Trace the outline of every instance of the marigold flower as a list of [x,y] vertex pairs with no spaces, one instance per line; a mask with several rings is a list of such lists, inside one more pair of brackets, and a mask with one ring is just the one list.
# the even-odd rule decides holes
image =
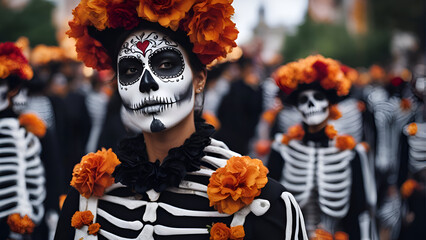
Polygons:
[[333,120],[336,120],[342,117],[342,114],[339,109],[337,105],[331,105],[329,109],[329,118]]
[[275,109],[270,109],[266,111],[262,114],[262,119],[270,125],[272,125],[275,121],[276,117],[279,112]]
[[[196,53],[202,63],[207,64],[219,57],[226,57],[227,53],[231,52],[236,45],[235,41],[238,35],[238,31],[235,26],[235,22],[232,22],[231,17],[234,13],[234,9],[231,4],[233,0],[209,0],[205,1],[199,2],[193,6],[193,14],[190,20],[183,23],[183,27],[188,33],[190,40],[194,45],[193,52]],[[221,18],[221,22],[217,20]]]
[[231,235],[231,231],[230,228],[227,227],[226,224],[222,223],[218,222],[220,223],[216,223],[211,227],[210,232],[210,240],[227,240],[229,239]]
[[335,240],[349,240],[349,235],[346,233],[341,231],[337,231],[336,233],[335,231]]
[[255,152],[260,156],[264,156],[269,153],[271,145],[271,141],[267,139],[262,139],[258,141],[257,141],[255,145]]
[[245,234],[244,227],[241,225],[237,225],[239,226],[231,227],[230,231],[231,233],[230,239],[235,240],[243,240],[245,236]]
[[211,125],[217,130],[219,130],[221,126],[221,124],[218,118],[213,114],[209,112],[203,112],[202,117],[202,118],[207,121],[205,122]]
[[403,98],[402,100],[401,98],[400,106],[402,110],[407,111],[411,109],[411,101],[409,99]]
[[90,224],[88,228],[88,234],[90,235],[94,235],[95,237],[100,229],[101,225],[98,223],[92,223],[94,224]]
[[110,149],[106,151],[103,147],[102,151],[98,151],[95,153],[90,153],[84,156],[79,164],[76,164],[73,171],[73,176],[71,184],[75,189],[79,191],[82,196],[88,198],[92,195],[97,196],[102,196],[104,192],[105,188],[109,187],[114,183],[114,179],[111,175],[116,167],[120,163],[115,153]]
[[104,30],[108,25],[108,17],[107,10],[108,2],[110,1],[104,0],[82,0],[79,5],[82,9],[78,12],[79,16],[78,17],[87,21],[97,29],[100,31]]
[[39,118],[36,114],[28,113],[24,114],[19,115],[19,121],[20,125],[24,127],[27,131],[32,133],[38,137],[42,137],[45,135],[46,131],[46,126],[43,120]]
[[412,123],[408,125],[407,128],[407,133],[411,136],[416,135],[416,134],[418,130],[417,124],[416,123]]
[[381,80],[385,77],[386,73],[384,69],[378,65],[373,65],[371,66],[369,71],[372,78],[376,80]]
[[16,76],[24,80],[30,80],[33,76],[33,72],[27,60],[23,54],[20,48],[17,47],[14,43],[10,42],[0,43],[0,79],[4,79],[12,75]]
[[86,66],[94,68],[100,70],[109,69],[111,66],[111,60],[102,44],[98,41],[89,36],[86,28],[82,37],[78,38],[76,44],[77,56],[79,60],[85,61]]
[[356,146],[356,142],[354,138],[352,136],[348,135],[342,135],[337,137],[335,146],[341,150],[351,150]]
[[107,11],[108,13],[109,20],[109,24],[111,28],[117,28],[122,27],[127,30],[130,30],[139,25],[140,20],[137,13],[136,9],[138,2],[136,1],[128,1],[124,3],[115,4],[111,4]]
[[414,179],[408,179],[402,184],[400,192],[401,192],[402,197],[406,199],[411,196],[415,189],[417,189],[419,185]]
[[366,108],[366,106],[364,102],[362,101],[358,101],[357,105],[357,109],[358,108],[360,112],[365,112]]
[[311,239],[314,240],[333,240],[333,238],[332,234],[322,229],[316,229],[315,232],[315,234],[313,238]]
[[162,26],[167,28],[168,27],[175,31],[179,28],[179,22],[184,18],[195,2],[195,0],[147,0],[145,1],[141,1],[137,9],[138,15],[144,19],[153,22],[158,22]]
[[33,232],[35,225],[31,219],[26,215],[23,217],[20,216],[20,214],[16,213],[8,216],[7,223],[8,224],[11,231],[20,234],[30,234]]
[[210,202],[210,206],[214,206],[220,213],[232,214],[236,212],[253,201],[255,197],[259,196],[263,187],[265,186],[268,181],[267,176],[268,170],[259,159],[252,159],[246,155],[241,157],[233,157],[229,159],[226,166],[218,169],[211,176],[207,191]]
[[336,131],[333,125],[327,125],[325,128],[325,133],[329,139],[334,139],[337,135],[337,129]]
[[94,218],[94,216],[91,211],[87,210],[89,211],[76,211],[71,220],[71,226],[75,228],[79,229],[85,225],[88,225],[92,223]]
[[294,125],[288,129],[287,134],[290,139],[302,140],[305,134],[305,131],[304,131],[302,126],[300,125]]
[[282,136],[281,143],[287,145],[288,145],[290,140],[291,140],[289,136],[287,134],[283,134]]

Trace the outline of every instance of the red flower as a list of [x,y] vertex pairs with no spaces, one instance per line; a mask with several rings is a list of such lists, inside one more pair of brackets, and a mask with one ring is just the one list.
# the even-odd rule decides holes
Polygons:
[[126,30],[130,30],[139,25],[140,20],[137,13],[136,9],[138,2],[134,1],[127,1],[126,3],[122,3],[113,5],[107,9],[109,20],[109,24],[111,28],[118,28],[122,27],[126,29]]
[[102,70],[111,68],[111,60],[102,44],[98,41],[89,36],[87,30],[85,28],[83,37],[78,38],[76,45],[76,49],[78,54],[78,59],[82,60],[86,65],[86,66],[94,68],[98,70]]
[[328,75],[327,64],[323,62],[318,60],[311,66],[316,70],[317,74],[317,79],[321,80],[322,79],[326,77]]

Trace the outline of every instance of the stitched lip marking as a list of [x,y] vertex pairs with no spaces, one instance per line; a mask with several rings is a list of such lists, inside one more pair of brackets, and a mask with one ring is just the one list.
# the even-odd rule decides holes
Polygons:
[[149,46],[150,42],[147,40],[146,40],[142,42],[138,42],[137,44],[137,48],[141,50],[143,54],[144,58],[145,56],[147,47]]

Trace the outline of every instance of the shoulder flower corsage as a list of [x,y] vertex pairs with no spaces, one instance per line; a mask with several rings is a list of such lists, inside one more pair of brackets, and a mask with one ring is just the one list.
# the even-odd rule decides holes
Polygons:
[[27,131],[32,133],[36,136],[39,137],[43,137],[46,133],[46,126],[43,120],[39,118],[36,114],[30,113],[24,113],[26,114],[21,114],[19,117],[19,121],[20,125],[24,127]]
[[239,225],[240,226],[230,227],[230,228],[226,226],[226,224],[219,222],[212,225],[213,226],[208,226],[210,235],[210,240],[229,240],[227,239],[236,240],[243,240],[245,235],[245,232],[243,226]]
[[114,183],[114,178],[111,176],[114,171],[115,167],[120,163],[116,155],[111,149],[107,150],[103,148],[102,150],[95,153],[90,153],[84,156],[79,164],[76,164],[73,171],[73,175],[71,183],[71,186],[78,190],[83,197],[88,198],[93,195],[99,197],[103,195],[106,188],[110,186]]
[[261,191],[268,181],[267,176],[268,170],[259,159],[252,159],[246,155],[241,157],[233,157],[228,160],[226,166],[218,169],[213,173],[209,181],[207,192],[210,202],[210,206],[214,206],[217,211],[221,213],[233,214],[251,203],[254,199],[256,197],[260,195]]

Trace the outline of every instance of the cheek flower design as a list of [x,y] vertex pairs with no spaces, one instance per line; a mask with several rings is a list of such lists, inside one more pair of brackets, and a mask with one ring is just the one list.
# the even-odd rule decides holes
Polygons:
[[87,198],[93,195],[96,196],[102,196],[104,192],[105,188],[111,186],[114,182],[114,178],[111,176],[115,168],[120,162],[115,153],[111,149],[107,150],[103,149],[95,153],[90,153],[83,157],[80,163],[75,165],[73,172],[73,176],[71,184],[75,189],[79,191],[81,195]]
[[217,169],[211,176],[207,191],[210,202],[210,206],[214,206],[216,210],[222,213],[233,214],[252,202],[254,198],[260,195],[262,189],[268,181],[267,177],[268,169],[263,164],[261,160],[251,158],[247,156],[240,157],[233,157],[229,159],[225,167]]

